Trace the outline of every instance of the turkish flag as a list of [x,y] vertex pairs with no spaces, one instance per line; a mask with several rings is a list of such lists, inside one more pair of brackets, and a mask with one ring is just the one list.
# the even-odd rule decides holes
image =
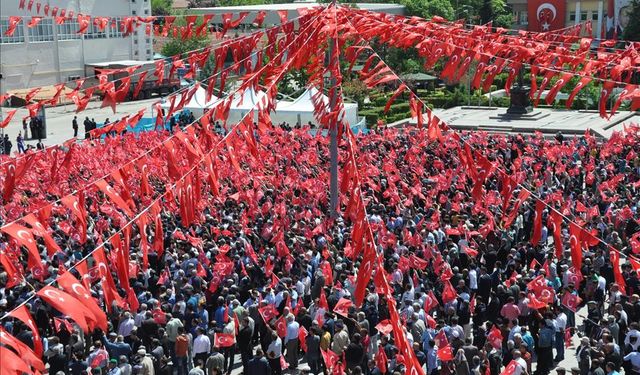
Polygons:
[[503,339],[502,334],[500,330],[497,326],[494,325],[490,331],[487,337],[487,339],[495,349],[499,349],[502,347],[502,343]]
[[566,292],[564,293],[562,300],[562,304],[564,305],[571,310],[571,311],[576,312],[578,305],[582,302],[581,298],[577,295],[572,293]]
[[424,305],[424,309],[427,313],[431,311],[431,310],[439,305],[438,301],[436,297],[433,292],[434,291],[429,291],[429,292],[425,297]]
[[437,357],[442,361],[447,362],[445,361],[450,361],[454,359],[453,351],[452,346],[448,345],[446,346],[438,349],[437,352]]
[[387,357],[383,347],[379,347],[377,352],[375,356],[375,361],[377,368],[382,372],[380,373],[385,374],[387,371],[388,358]]
[[378,323],[375,327],[382,335],[387,335],[391,333],[393,329],[392,325],[388,319],[387,319]]
[[8,348],[4,346],[0,346],[0,355],[3,359],[0,363],[0,371],[2,374],[33,373],[33,372],[27,363],[20,356],[16,355],[13,351]]
[[447,339],[445,331],[441,329],[436,335],[434,338],[434,341],[438,347],[443,347],[449,345],[448,339]]
[[528,30],[538,32],[546,32],[563,28],[565,27],[565,16],[566,8],[565,1],[559,0],[533,0],[527,2],[528,6]]
[[105,314],[93,298],[88,290],[69,272],[65,272],[57,278],[58,285],[65,291],[79,300],[92,312],[96,319],[95,324],[105,332],[107,332],[107,318]]
[[573,266],[577,269],[581,269],[582,261],[582,245],[581,241],[582,233],[582,228],[575,224],[576,223],[570,222],[570,231],[569,229],[570,236],[571,259]]
[[[30,365],[41,372],[45,372],[45,366],[39,356],[36,356],[34,352],[31,348],[15,337],[10,334],[4,329],[0,325],[0,344],[12,347],[26,363]],[[4,366],[0,366],[2,369],[0,372],[4,373]]]
[[308,336],[308,332],[305,327],[301,326],[300,327],[298,337],[301,349],[306,353],[307,351],[306,337]]
[[70,295],[58,289],[48,286],[35,293],[41,298],[63,314],[67,315],[77,323],[84,332],[90,332],[90,331],[87,321],[87,317],[91,320],[97,320],[91,311],[77,299]]
[[444,288],[442,294],[442,299],[445,304],[454,301],[458,296],[458,295],[456,291],[449,280],[444,281]]
[[278,316],[278,312],[277,311],[273,305],[268,305],[258,309],[258,311],[262,318],[265,323],[269,324],[269,322],[273,319]]
[[501,373],[500,375],[515,375],[518,365],[517,361],[513,360],[510,361],[510,362]]
[[283,338],[286,336],[287,332],[287,324],[285,319],[282,315],[276,322],[276,331],[279,337]]
[[37,356],[42,356],[43,350],[43,345],[36,325],[29,310],[25,305],[21,305],[20,307],[10,312],[8,315],[18,319],[21,321],[32,331],[34,347],[34,351]]
[[353,306],[353,305],[352,301],[343,297],[336,304],[333,311],[337,314],[338,314],[346,318],[348,318],[348,314],[349,308]]
[[536,246],[540,242],[542,234],[542,215],[545,204],[540,200],[536,200],[534,216],[534,226],[533,233],[531,239],[531,245]]

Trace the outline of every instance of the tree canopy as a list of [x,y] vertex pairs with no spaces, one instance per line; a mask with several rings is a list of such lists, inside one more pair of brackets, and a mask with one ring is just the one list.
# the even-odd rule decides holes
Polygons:
[[173,2],[173,0],[151,0],[152,14],[155,15],[168,15],[171,13]]
[[629,21],[624,29],[623,34],[623,39],[628,40],[636,41],[640,41],[640,22],[637,21],[640,20],[640,0],[634,0],[630,3],[631,8],[626,15]]

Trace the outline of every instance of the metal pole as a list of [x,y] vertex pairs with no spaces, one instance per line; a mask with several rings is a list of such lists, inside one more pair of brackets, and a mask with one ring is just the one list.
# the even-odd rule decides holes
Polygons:
[[[338,123],[330,124],[329,134],[330,132],[330,212],[331,218],[337,218],[338,214],[338,150],[337,129]],[[334,114],[337,101],[336,95],[338,94],[336,89],[337,81],[335,75],[331,74],[330,84],[332,88],[334,88],[333,94],[330,98],[330,111]],[[335,41],[332,37],[329,42],[329,63],[333,57],[335,47]],[[332,7],[336,6],[335,0],[333,0]],[[336,68],[339,69],[339,64]]]

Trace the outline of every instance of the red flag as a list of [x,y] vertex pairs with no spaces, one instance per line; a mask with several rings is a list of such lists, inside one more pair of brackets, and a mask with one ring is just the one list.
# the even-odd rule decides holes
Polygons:
[[449,345],[446,346],[438,349],[437,352],[437,356],[441,361],[445,362],[450,361],[454,359],[453,350],[453,348]]
[[257,309],[259,313],[263,319],[263,320],[267,325],[273,319],[278,316],[278,313],[274,306],[269,304],[263,307]]
[[266,11],[262,10],[257,13],[252,24],[256,27],[261,27],[264,20],[266,16]]
[[337,314],[338,314],[346,318],[348,318],[348,312],[349,310],[353,305],[352,301],[343,297],[336,304],[333,311]]
[[444,281],[444,288],[442,293],[442,297],[443,303],[447,304],[448,303],[453,301],[459,296],[449,280],[445,280],[447,281]]
[[540,200],[536,199],[535,209],[534,216],[534,224],[533,233],[531,239],[531,244],[535,246],[540,242],[542,234],[542,215],[545,204]]
[[571,328],[569,327],[568,327],[565,329],[564,336],[565,347],[567,348],[571,346],[572,342],[572,337]]
[[503,339],[502,334],[500,330],[497,326],[494,325],[491,329],[488,334],[487,339],[495,349],[499,349],[502,347],[502,343]]
[[439,305],[439,303],[437,299],[432,290],[430,290],[428,294],[425,296],[424,307],[425,312],[429,313],[431,310]]
[[41,357],[43,353],[43,346],[42,341],[40,337],[39,332],[30,312],[25,305],[21,305],[20,307],[10,312],[8,315],[13,317],[21,321],[32,331],[34,347],[34,353],[39,357]]
[[307,351],[306,337],[308,336],[308,332],[305,327],[301,326],[300,327],[298,337],[301,349],[306,353]]
[[102,179],[94,183],[96,186],[115,203],[117,207],[121,209],[130,217],[134,217],[134,214],[119,193],[115,191],[115,189],[103,179]]
[[619,288],[622,293],[626,295],[626,283],[621,271],[620,262],[620,256],[617,250],[609,246],[609,251],[610,259],[614,274],[615,281]]
[[90,310],[95,318],[95,324],[105,332],[107,331],[107,318],[105,314],[93,298],[88,290],[69,272],[65,272],[57,278],[58,285],[66,292],[80,301]]
[[233,346],[235,343],[235,338],[233,334],[215,333],[214,336],[214,347],[219,348],[224,348]]
[[89,309],[78,300],[72,296],[58,289],[49,286],[45,286],[36,293],[41,298],[57,310],[73,319],[85,333],[91,332],[86,319],[97,320]]
[[[21,341],[12,335],[7,332],[1,325],[0,327],[0,344],[12,347],[19,355],[25,362],[33,367],[37,370],[43,372],[45,371],[45,366],[40,358],[40,355],[36,355],[32,349]],[[0,372],[4,373],[4,368],[0,360]]]
[[[6,128],[9,123],[12,119],[17,111],[17,109],[13,109],[15,110],[11,110],[7,111],[6,115],[2,122],[0,122],[0,128]],[[1,100],[0,102],[1,104]]]
[[573,266],[577,268],[577,269],[581,269],[582,261],[582,255],[581,236],[582,228],[570,221],[570,236],[571,258]]
[[438,347],[442,347],[450,345],[449,344],[448,340],[444,331],[444,330],[441,329],[436,335],[434,338],[434,341]]
[[562,299],[562,304],[564,305],[572,311],[576,313],[578,306],[581,302],[581,298],[577,295],[573,294],[574,293],[565,292]]
[[0,228],[0,230],[15,239],[18,244],[25,247],[28,251],[29,257],[29,262],[32,267],[41,267],[41,258],[35,241],[32,234],[31,230],[21,225],[15,223],[11,223]]
[[10,16],[8,26],[6,30],[4,35],[9,37],[13,36],[14,33],[18,25],[21,21],[23,17],[15,16]]
[[383,347],[379,345],[378,351],[377,352],[375,356],[375,360],[376,366],[381,372],[384,375],[387,371],[388,359],[385,352]]
[[509,363],[501,373],[500,375],[515,375],[517,367],[519,366],[517,361],[515,360],[511,360]]
[[284,316],[281,316],[276,322],[276,331],[279,337],[283,338],[286,336],[287,332],[287,323]]
[[27,363],[23,359],[8,348],[4,346],[0,346],[0,357],[4,358],[0,363],[0,373],[5,374],[21,374],[25,373],[29,374],[33,373],[33,372]]
[[325,295],[324,289],[321,289],[319,301],[318,306],[326,311],[330,310],[329,309],[329,306],[326,297],[326,293]]
[[561,233],[561,228],[563,219],[559,212],[552,208],[551,207],[549,219],[548,225],[549,224],[552,230],[554,242],[555,252],[556,257],[560,259],[562,256],[563,251],[563,247]]

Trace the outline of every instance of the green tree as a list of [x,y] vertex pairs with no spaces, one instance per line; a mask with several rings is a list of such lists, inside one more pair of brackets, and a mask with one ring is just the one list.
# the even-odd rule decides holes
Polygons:
[[179,35],[177,38],[171,38],[162,48],[161,53],[166,56],[171,56],[206,47],[209,44],[209,40],[205,37],[193,37],[183,41]]
[[479,11],[480,18],[481,20],[481,24],[485,24],[491,21],[493,21],[494,17],[494,11],[493,7],[492,0],[483,0],[483,2]]
[[513,22],[513,18],[511,10],[504,0],[483,0],[479,13],[481,24],[485,24],[491,22],[494,27],[499,27],[510,28]]
[[626,17],[629,21],[626,27],[623,32],[623,37],[625,40],[640,41],[640,0],[633,0],[631,3],[631,9],[627,11]]
[[454,19],[454,10],[450,0],[401,0],[401,4],[405,6],[409,16],[417,16],[428,19],[434,16],[439,16],[449,20]]
[[173,2],[173,0],[151,0],[152,14],[152,15],[156,15],[161,16],[168,15],[171,13]]

